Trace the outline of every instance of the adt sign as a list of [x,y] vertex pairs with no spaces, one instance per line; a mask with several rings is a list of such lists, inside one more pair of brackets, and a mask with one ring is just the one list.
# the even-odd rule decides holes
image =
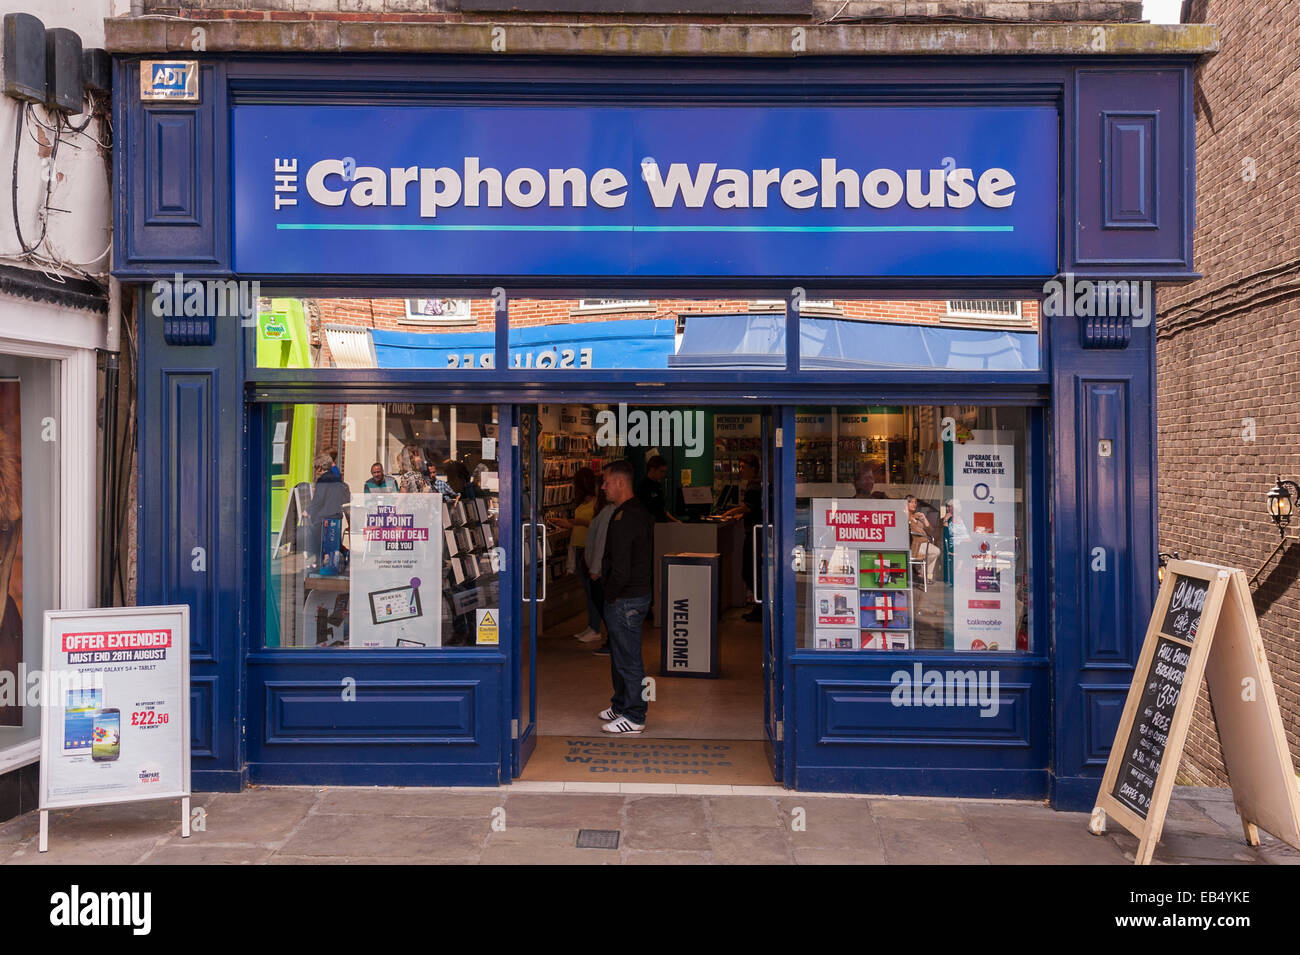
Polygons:
[[141,90],[140,95],[142,101],[174,100],[193,101],[198,100],[198,64],[194,61],[146,61],[141,62],[140,75]]

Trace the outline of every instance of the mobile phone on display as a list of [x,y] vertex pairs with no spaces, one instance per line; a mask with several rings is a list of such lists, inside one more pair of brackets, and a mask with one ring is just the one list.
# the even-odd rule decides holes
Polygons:
[[118,759],[120,754],[120,711],[116,708],[106,708],[96,712],[93,723],[91,753],[93,761],[110,761]]

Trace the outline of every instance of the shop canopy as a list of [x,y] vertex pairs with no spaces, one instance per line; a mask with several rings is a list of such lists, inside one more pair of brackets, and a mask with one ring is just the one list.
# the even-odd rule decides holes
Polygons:
[[[668,369],[782,369],[785,364],[785,317],[783,313],[747,313],[722,315],[688,315],[679,341],[674,319],[620,320],[512,328],[509,335],[513,368]],[[998,371],[1037,370],[1040,366],[1038,331],[914,325],[805,316],[801,318],[801,370],[930,368]],[[493,332],[434,334],[371,329],[376,364],[381,368],[483,367],[494,351]]]

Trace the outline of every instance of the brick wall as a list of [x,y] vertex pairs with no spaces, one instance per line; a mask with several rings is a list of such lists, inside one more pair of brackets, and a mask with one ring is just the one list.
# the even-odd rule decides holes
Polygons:
[[[1281,1],[1194,0],[1190,20],[1217,24],[1221,30],[1221,53],[1202,62],[1196,73],[1198,198],[1194,264],[1205,278],[1188,286],[1162,292],[1158,331],[1159,497],[1161,550],[1244,568],[1252,575],[1279,539],[1267,515],[1264,496],[1278,475],[1300,479],[1299,408],[1300,368],[1296,363],[1300,309],[1300,161],[1300,34],[1295,30],[1294,7]],[[1255,605],[1293,756],[1300,763],[1300,586],[1300,547],[1292,545],[1283,559],[1273,558],[1255,590]],[[1203,689],[1181,769],[1184,780],[1222,786],[1227,780]]]
[[144,0],[145,13],[212,19],[340,19],[406,22],[498,22],[599,21],[711,23],[745,21],[814,23],[823,22],[944,20],[960,22],[1034,21],[1051,22],[1138,22],[1143,19],[1141,0],[1050,0],[1044,3],[1027,0],[857,0],[813,0],[813,17],[733,16],[631,16],[623,14],[461,13],[459,0],[189,0]]

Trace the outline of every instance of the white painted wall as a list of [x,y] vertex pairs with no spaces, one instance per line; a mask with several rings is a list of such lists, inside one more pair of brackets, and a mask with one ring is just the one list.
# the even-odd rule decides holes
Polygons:
[[[41,264],[49,271],[75,276],[77,267],[102,278],[108,270],[107,249],[111,234],[111,197],[107,160],[96,141],[107,143],[100,121],[93,121],[83,134],[64,132],[56,155],[50,156],[55,133],[25,120],[19,152],[18,179],[18,213],[24,239],[30,247],[40,235],[46,196],[44,175],[53,176],[48,205],[63,211],[50,211],[45,243],[39,250],[45,261],[23,260],[14,227],[11,194],[15,125],[21,103],[0,94],[0,263],[30,268]],[[37,16],[47,27],[63,27],[77,31],[84,49],[104,46],[104,19],[127,5],[107,0],[0,0],[0,13],[23,12]],[[54,117],[38,104],[32,110],[36,118],[53,128]],[[89,113],[71,116],[73,124],[80,125]],[[76,268],[59,267],[56,262],[68,263]]]

